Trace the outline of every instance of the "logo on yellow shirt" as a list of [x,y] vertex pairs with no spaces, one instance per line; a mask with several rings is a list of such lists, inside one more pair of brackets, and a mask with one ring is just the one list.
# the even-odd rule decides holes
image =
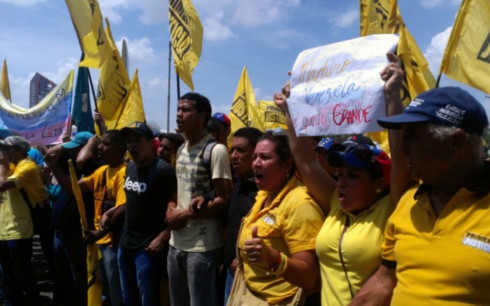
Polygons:
[[466,232],[466,233],[462,241],[462,244],[479,249],[480,250],[490,253],[490,238],[470,232]]

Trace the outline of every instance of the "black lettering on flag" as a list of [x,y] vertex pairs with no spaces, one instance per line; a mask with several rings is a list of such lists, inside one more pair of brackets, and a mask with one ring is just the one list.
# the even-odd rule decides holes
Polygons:
[[244,93],[238,97],[233,103],[230,112],[238,118],[244,125],[249,126],[248,121],[247,123],[248,115],[244,97],[245,93]]
[[191,38],[189,30],[189,19],[187,15],[184,10],[181,0],[171,0],[169,4],[170,20],[169,19],[170,27],[170,31],[172,44],[172,48],[176,56],[181,60],[189,51],[191,47]]
[[490,32],[489,32],[486,39],[482,45],[482,46],[478,54],[477,59],[478,59],[487,63],[490,63]]
[[381,27],[384,31],[384,26],[387,20],[389,11],[385,8],[382,5],[379,1],[380,0],[374,0],[375,10],[378,15],[379,15]]

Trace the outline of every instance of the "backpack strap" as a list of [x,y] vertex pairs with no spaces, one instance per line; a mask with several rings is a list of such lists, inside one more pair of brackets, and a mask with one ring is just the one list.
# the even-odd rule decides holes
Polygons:
[[212,151],[218,142],[214,139],[210,139],[206,144],[204,148],[201,152],[200,157],[207,172],[208,176],[212,183],[211,159],[212,155]]
[[209,180],[210,184],[210,188],[208,192],[207,192],[201,195],[205,198],[205,205],[210,201],[211,201],[215,198],[215,194],[214,185],[212,178],[211,159],[212,155],[212,151],[218,142],[214,139],[210,139],[207,143],[204,148],[201,152],[200,157],[204,167],[206,170]]
[[107,167],[104,171],[102,175],[102,180],[101,185],[103,192],[103,201],[107,200],[107,190],[106,186],[107,182],[107,175],[109,167]]

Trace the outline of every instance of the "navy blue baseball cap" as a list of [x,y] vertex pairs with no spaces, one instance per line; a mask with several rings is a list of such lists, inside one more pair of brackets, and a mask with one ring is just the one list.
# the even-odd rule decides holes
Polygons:
[[405,108],[401,114],[383,118],[378,120],[378,124],[383,127],[389,129],[400,129],[403,124],[428,122],[448,126],[452,126],[460,128],[467,133],[481,135],[484,129],[488,124],[488,120],[485,109],[473,96],[461,88],[455,87],[443,87],[430,90],[420,94]]
[[335,139],[331,138],[322,138],[318,143],[315,149],[316,150],[320,149],[321,148],[325,149],[328,152],[332,146],[333,145],[337,143]]
[[348,147],[352,145],[360,145],[371,146],[376,147],[376,145],[369,137],[365,136],[362,134],[355,134],[350,137],[342,143],[336,143],[330,147],[331,152],[332,151],[343,151]]
[[347,145],[343,151],[333,151],[328,154],[328,163],[333,167],[340,167],[344,163],[352,167],[364,169],[374,167],[375,165],[379,165],[387,185],[390,185],[391,160],[387,154],[381,149],[374,146],[354,143]]
[[146,124],[146,123],[137,121],[121,129],[122,134],[126,137],[127,137],[129,132],[133,132],[144,136],[149,139],[154,138],[154,134],[150,127]]

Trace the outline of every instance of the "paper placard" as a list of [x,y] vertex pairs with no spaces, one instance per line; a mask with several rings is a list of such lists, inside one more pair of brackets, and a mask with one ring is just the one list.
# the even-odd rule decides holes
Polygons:
[[378,131],[383,129],[377,124],[376,119],[386,116],[383,87],[384,83],[380,77],[380,73],[387,64],[386,53],[394,51],[400,36],[393,34],[381,34],[362,37],[307,50],[300,53],[293,67],[291,78],[291,94],[288,100],[288,106],[295,129],[297,135],[306,135],[313,136],[361,133]]

